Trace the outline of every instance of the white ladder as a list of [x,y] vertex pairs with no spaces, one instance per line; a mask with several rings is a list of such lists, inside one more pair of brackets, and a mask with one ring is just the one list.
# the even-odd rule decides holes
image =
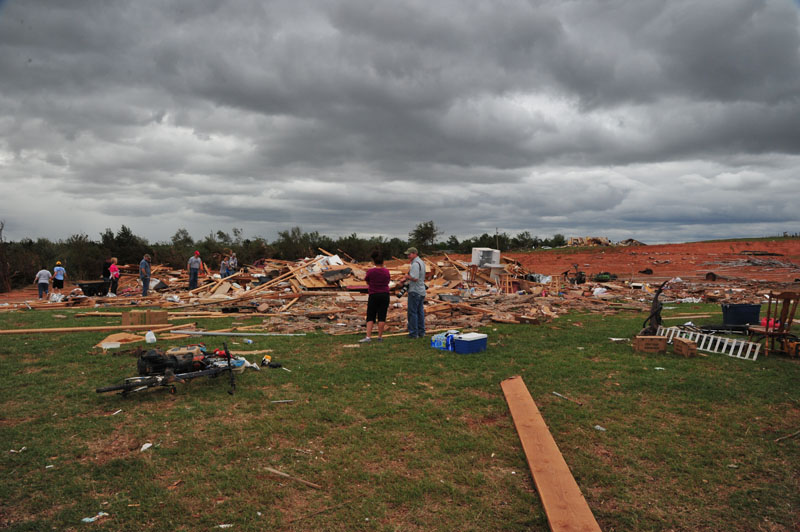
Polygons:
[[728,338],[697,332],[680,329],[676,327],[667,327],[659,326],[657,333],[658,336],[667,336],[667,343],[673,343],[673,338],[677,337],[687,339],[696,343],[698,350],[724,354],[736,358],[755,361],[761,348],[761,344],[747,341]]

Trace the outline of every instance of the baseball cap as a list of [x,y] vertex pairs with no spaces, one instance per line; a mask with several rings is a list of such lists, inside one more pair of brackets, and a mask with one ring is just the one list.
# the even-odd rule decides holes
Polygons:
[[406,250],[405,254],[409,254],[411,253],[418,254],[418,251],[416,247],[410,247]]

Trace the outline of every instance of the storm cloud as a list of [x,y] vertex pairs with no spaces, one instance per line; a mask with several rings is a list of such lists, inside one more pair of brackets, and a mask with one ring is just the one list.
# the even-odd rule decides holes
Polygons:
[[486,232],[581,235],[660,242],[741,236],[761,236],[800,231],[800,21],[797,2],[748,0],[664,1],[645,0],[376,2],[372,0],[266,1],[171,0],[51,2],[40,0],[0,1],[0,215],[8,239],[42,236],[55,239],[127,225],[149,240],[166,240],[182,226],[198,239],[216,229],[243,228],[246,236],[272,237],[293,225],[333,236],[353,233],[404,237],[418,222],[433,219],[446,235],[469,236]]

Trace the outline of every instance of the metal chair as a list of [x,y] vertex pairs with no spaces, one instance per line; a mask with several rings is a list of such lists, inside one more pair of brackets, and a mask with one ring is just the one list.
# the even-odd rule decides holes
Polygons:
[[771,292],[767,297],[767,308],[766,319],[762,320],[766,325],[748,326],[748,334],[755,341],[765,340],[765,347],[764,352],[767,357],[771,351],[781,351],[774,348],[777,341],[783,344],[784,340],[791,336],[791,329],[800,298],[800,292],[784,292],[776,294]]

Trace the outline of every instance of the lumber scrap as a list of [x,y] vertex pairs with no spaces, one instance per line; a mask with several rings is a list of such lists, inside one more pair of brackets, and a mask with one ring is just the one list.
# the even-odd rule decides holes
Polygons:
[[232,285],[229,281],[223,281],[212,291],[212,295],[222,295],[226,294],[230,289]]
[[593,515],[556,443],[523,380],[520,376],[515,376],[501,382],[501,387],[504,393],[530,469],[548,519],[552,532],[596,532],[601,530]]
[[73,316],[74,318],[93,317],[121,317],[122,312],[101,312],[97,311],[95,312],[91,312],[75,314]]
[[78,327],[45,328],[27,329],[18,329],[0,330],[0,335],[26,334],[39,333],[60,333],[83,332],[98,332],[122,330],[151,330],[156,333],[159,330],[172,329],[184,327],[191,324],[184,324],[179,326],[171,325],[160,328],[156,328],[152,325],[118,325],[100,326]]

